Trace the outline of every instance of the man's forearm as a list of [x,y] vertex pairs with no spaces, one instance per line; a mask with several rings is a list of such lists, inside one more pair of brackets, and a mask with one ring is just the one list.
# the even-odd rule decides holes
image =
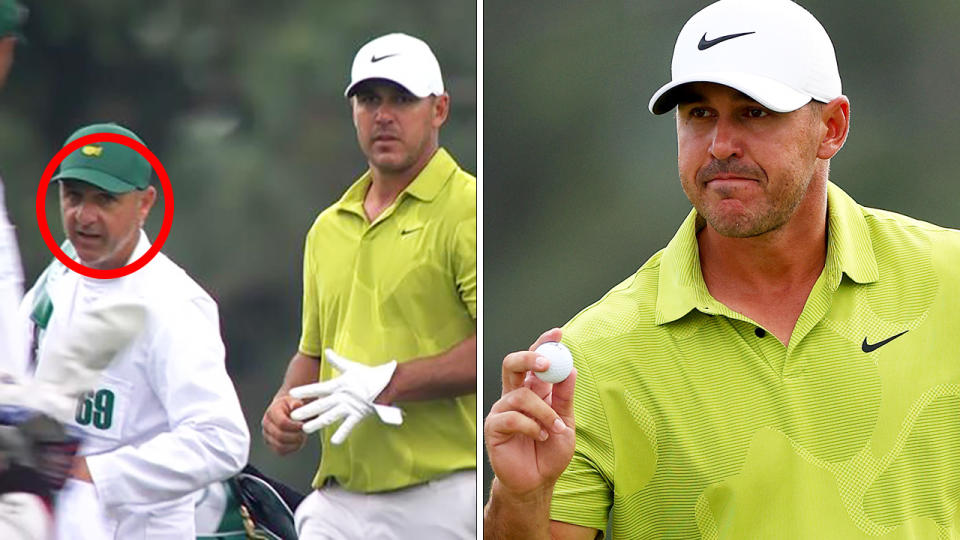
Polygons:
[[522,496],[507,494],[495,477],[492,484],[490,497],[484,509],[484,540],[505,540],[514,539],[551,540],[549,511],[552,492],[552,485],[533,493]]
[[391,380],[375,401],[381,404],[391,403],[397,401],[413,401],[451,398],[476,392],[477,339],[475,333],[443,353],[438,355],[399,363]]
[[287,395],[291,388],[307,384],[316,383],[319,376],[320,358],[311,356],[297,352],[291,360],[286,371],[283,382],[276,394],[275,398]]

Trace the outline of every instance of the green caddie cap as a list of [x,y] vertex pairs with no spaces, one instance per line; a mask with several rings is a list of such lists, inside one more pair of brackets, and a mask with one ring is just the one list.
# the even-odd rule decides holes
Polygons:
[[[149,186],[152,168],[149,162],[135,150],[122,144],[109,142],[95,142],[81,147],[69,154],[61,163],[59,173],[52,177],[51,182],[68,179],[83,181],[111,193],[123,193],[145,189]],[[135,133],[115,123],[89,125],[76,131],[65,141],[64,146],[83,136],[94,134],[109,133],[124,135],[145,145]]]
[[18,32],[26,21],[28,13],[28,9],[21,5],[15,0],[0,0],[0,37],[5,37],[12,36],[23,40],[23,36]]

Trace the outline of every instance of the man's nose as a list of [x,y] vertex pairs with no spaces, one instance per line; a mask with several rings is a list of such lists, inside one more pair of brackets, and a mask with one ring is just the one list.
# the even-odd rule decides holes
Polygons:
[[390,123],[395,119],[393,107],[386,99],[378,105],[374,115],[374,120],[378,123]]
[[80,201],[75,208],[75,212],[76,220],[82,225],[87,225],[96,221],[99,215],[99,211],[96,206],[96,205],[88,201]]
[[717,159],[723,161],[732,157],[739,158],[743,157],[743,152],[740,128],[735,121],[724,117],[720,117],[714,126],[713,139],[711,143],[710,150],[711,154]]

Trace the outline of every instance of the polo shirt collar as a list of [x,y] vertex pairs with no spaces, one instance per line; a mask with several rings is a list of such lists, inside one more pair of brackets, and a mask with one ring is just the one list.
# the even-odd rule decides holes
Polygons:
[[[459,167],[447,151],[441,147],[436,151],[427,164],[416,177],[397,197],[397,201],[406,194],[427,202],[433,200],[441,190],[447,181]],[[339,209],[349,211],[361,215],[365,215],[363,208],[364,199],[372,179],[372,172],[368,170],[348,189],[335,205]]]
[[432,158],[412,183],[405,188],[404,192],[423,201],[430,201],[434,199],[458,167],[456,163],[444,148],[438,148]]
[[[722,310],[707,289],[701,271],[696,233],[705,225],[694,209],[689,214],[674,237],[662,252],[659,275],[659,284],[655,317],[656,324],[661,325],[680,319],[692,310],[697,309],[709,313]],[[875,255],[862,208],[836,185],[828,182],[828,242],[825,269],[829,282],[834,289],[838,286],[842,274],[859,284],[875,282],[879,276]]]
[[880,277],[869,229],[864,216],[863,208],[836,185],[828,183],[829,234],[828,255],[834,264],[834,268],[839,268],[841,272],[857,283],[862,284],[876,282]]

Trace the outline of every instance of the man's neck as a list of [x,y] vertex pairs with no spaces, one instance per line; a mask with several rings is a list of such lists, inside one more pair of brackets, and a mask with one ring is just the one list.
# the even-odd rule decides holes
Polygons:
[[141,239],[142,229],[138,228],[131,238],[115,253],[108,260],[102,261],[85,261],[80,257],[81,264],[99,270],[113,270],[124,267],[132,262],[133,256]]
[[371,183],[364,197],[364,210],[370,222],[375,221],[380,214],[394,202],[401,192],[409,186],[423,170],[435,154],[439,147],[435,146],[430,150],[424,152],[414,164],[402,171],[386,171],[371,165]]
[[705,283],[712,296],[728,307],[750,318],[766,328],[786,345],[813,287],[824,268],[826,257],[827,212],[826,183],[825,179],[811,183],[806,196],[788,223],[774,231],[753,238],[736,238],[724,237],[708,226],[697,234],[701,267]]

